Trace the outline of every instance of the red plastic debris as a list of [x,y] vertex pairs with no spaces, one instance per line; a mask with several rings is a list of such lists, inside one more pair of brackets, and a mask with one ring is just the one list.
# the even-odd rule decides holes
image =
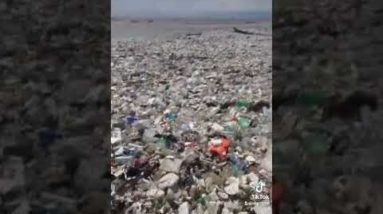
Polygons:
[[221,142],[219,144],[213,143],[210,144],[208,149],[209,151],[210,152],[215,155],[218,155],[221,160],[226,159],[226,158],[230,144],[231,144],[230,140],[224,137],[223,136],[220,140]]

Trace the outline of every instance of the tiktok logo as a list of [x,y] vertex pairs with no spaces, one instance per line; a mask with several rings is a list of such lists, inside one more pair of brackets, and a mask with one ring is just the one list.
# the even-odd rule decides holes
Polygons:
[[255,187],[256,192],[261,193],[262,192],[265,185],[266,184],[262,181],[258,181],[256,185],[256,189]]

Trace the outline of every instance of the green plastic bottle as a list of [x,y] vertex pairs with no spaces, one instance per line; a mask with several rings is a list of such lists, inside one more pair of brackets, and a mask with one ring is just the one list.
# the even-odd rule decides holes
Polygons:
[[196,201],[196,202],[205,206],[207,202],[206,197],[206,195],[205,197],[202,193],[202,195],[200,195]]
[[235,105],[237,108],[248,108],[250,106],[250,102],[249,102],[245,100],[238,100]]
[[168,91],[170,88],[170,84],[166,84],[165,89],[165,91]]
[[241,127],[243,129],[250,127],[251,121],[251,119],[245,116],[240,116],[237,121],[237,122],[240,128]]
[[162,137],[156,142],[160,147],[164,148],[168,147],[166,146],[167,144],[167,142],[165,138],[163,137]]
[[238,177],[239,175],[239,170],[237,166],[238,165],[233,164],[231,165],[232,167],[232,172],[235,177]]
[[236,130],[234,126],[230,125],[226,125],[225,127],[224,125],[224,128],[223,132],[227,135],[233,137],[236,135]]

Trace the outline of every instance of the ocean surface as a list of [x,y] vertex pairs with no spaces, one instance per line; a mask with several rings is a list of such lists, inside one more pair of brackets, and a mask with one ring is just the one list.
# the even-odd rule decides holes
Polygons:
[[178,14],[174,13],[170,14],[158,14],[154,13],[150,15],[146,14],[141,14],[143,15],[138,14],[121,16],[112,16],[112,20],[135,19],[177,19],[200,20],[232,20],[249,21],[247,22],[256,21],[260,21],[271,20],[272,16],[272,11],[242,11],[240,12],[209,12],[194,14]]
[[176,15],[173,13],[172,15],[150,16],[121,16],[112,18],[111,25],[111,32],[112,40],[122,40],[131,38],[140,39],[151,39],[155,38],[160,39],[169,39],[181,34],[192,33],[200,33],[202,32],[219,30],[232,31],[232,27],[238,27],[242,29],[252,29],[261,27],[266,28],[271,28],[271,12],[251,11],[249,12],[215,12],[195,14],[191,16],[189,15]]

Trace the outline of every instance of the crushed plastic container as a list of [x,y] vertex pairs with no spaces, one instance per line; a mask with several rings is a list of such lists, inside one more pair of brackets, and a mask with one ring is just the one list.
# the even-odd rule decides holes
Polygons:
[[126,118],[126,123],[127,125],[131,125],[137,121],[138,119],[135,115],[131,115],[127,117]]
[[129,148],[125,153],[126,155],[136,157],[140,157],[143,153],[143,152],[135,148]]
[[207,203],[207,198],[206,194],[201,194],[196,200],[196,202],[200,204],[205,206]]
[[247,170],[247,166],[245,162],[246,161],[241,160],[238,156],[233,153],[231,153],[230,155],[229,153],[228,159],[231,163],[232,168],[233,172],[234,175],[237,176],[242,172],[246,172]]
[[166,113],[165,116],[167,120],[171,121],[175,121],[177,118],[177,113],[175,112],[168,112],[170,113]]
[[248,108],[250,106],[250,102],[249,102],[245,100],[238,100],[235,104],[236,107],[239,108]]
[[165,148],[167,147],[167,142],[165,138],[163,137],[159,138],[156,142],[156,145],[157,143],[160,147]]
[[213,139],[209,142],[209,146],[208,150],[214,155],[217,155],[221,160],[226,159],[226,158],[230,144],[231,144],[230,140],[224,137],[217,139]]
[[236,177],[238,177],[240,173],[239,174],[240,168],[239,170],[238,166],[233,163],[231,164],[232,170],[232,174]]
[[122,141],[122,137],[121,130],[120,128],[116,128],[112,130],[111,139],[111,144],[115,144],[120,142]]
[[169,91],[170,87],[170,84],[166,84],[165,89],[166,92]]
[[236,134],[238,130],[237,129],[234,125],[230,125],[229,123],[229,125],[225,125],[224,128],[223,133],[230,137],[235,138]]
[[117,156],[119,157],[115,157],[114,160],[114,164],[122,165],[123,164],[128,165],[132,165],[132,163],[134,159],[134,157],[130,156]]
[[252,121],[251,120],[251,119],[245,116],[240,116],[239,118],[238,116],[237,122],[239,126],[243,129],[250,127]]

